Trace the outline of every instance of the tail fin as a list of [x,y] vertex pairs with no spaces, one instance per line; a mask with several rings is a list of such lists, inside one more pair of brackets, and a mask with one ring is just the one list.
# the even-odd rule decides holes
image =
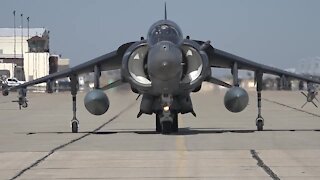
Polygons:
[[166,2],[165,3],[165,15],[164,19],[167,20],[167,15]]

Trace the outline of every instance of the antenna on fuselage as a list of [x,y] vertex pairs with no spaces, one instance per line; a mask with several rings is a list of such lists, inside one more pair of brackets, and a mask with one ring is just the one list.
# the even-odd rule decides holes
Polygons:
[[165,18],[163,19],[167,20],[167,15],[166,2],[165,3]]

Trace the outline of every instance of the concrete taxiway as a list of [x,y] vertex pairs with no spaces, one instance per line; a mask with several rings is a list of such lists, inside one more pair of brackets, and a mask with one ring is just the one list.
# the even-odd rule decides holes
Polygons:
[[311,104],[307,104],[303,111],[299,107],[305,102],[305,98],[298,92],[272,91],[263,91],[263,116],[265,120],[265,132],[256,132],[255,120],[257,113],[255,92],[250,92],[250,99],[248,107],[241,113],[235,114],[228,112],[223,105],[224,91],[211,91],[194,94],[192,96],[194,108],[199,117],[195,118],[191,115],[180,115],[180,130],[179,134],[163,135],[155,133],[155,116],[144,115],[137,120],[136,116],[139,108],[139,101],[135,101],[136,95],[132,93],[121,93],[113,91],[107,91],[111,104],[110,109],[105,115],[97,117],[89,114],[83,106],[83,98],[86,93],[80,93],[78,97],[78,118],[80,122],[80,133],[75,134],[70,133],[71,105],[71,97],[69,93],[57,93],[51,94],[29,93],[29,108],[19,111],[16,103],[9,102],[15,99],[16,94],[11,94],[7,97],[0,96],[0,179],[23,179],[27,180],[44,179],[212,179],[293,179],[320,179],[320,111]]

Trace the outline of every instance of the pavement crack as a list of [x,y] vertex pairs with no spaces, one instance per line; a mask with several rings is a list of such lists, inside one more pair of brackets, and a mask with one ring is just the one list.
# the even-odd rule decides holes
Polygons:
[[290,106],[282,103],[280,103],[276,101],[271,100],[264,98],[262,99],[265,100],[265,101],[273,103],[281,106],[289,108],[294,110],[308,114],[313,116],[320,117],[320,115],[306,111],[301,109]]
[[95,129],[93,131],[85,133],[85,134],[66,143],[58,146],[55,148],[49,151],[48,154],[37,160],[27,167],[20,171],[13,177],[9,180],[14,180],[18,178],[26,172],[37,166],[42,162],[43,162],[49,157],[59,150],[60,150],[71,144],[72,144],[94,133],[95,133],[101,129],[105,126],[110,123],[116,119],[122,114],[126,111],[133,107],[136,102],[135,100],[134,102],[130,104],[125,108],[113,117]]
[[250,150],[251,155],[252,153],[252,158],[256,160],[257,161],[257,165],[263,169],[273,180],[280,180],[280,178],[276,175],[278,174],[275,174],[269,166],[265,164],[261,158],[259,157],[258,153],[254,150]]

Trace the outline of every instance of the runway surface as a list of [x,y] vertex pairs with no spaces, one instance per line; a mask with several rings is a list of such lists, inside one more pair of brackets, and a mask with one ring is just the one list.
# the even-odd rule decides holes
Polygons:
[[262,111],[265,122],[265,132],[256,132],[255,120],[257,113],[255,92],[250,92],[250,99],[248,107],[241,113],[235,114],[228,112],[223,105],[224,92],[215,91],[192,94],[194,109],[199,117],[195,118],[191,115],[179,115],[179,124],[180,130],[179,134],[163,135],[155,133],[155,116],[144,115],[138,119],[136,118],[139,108],[139,101],[135,101],[136,95],[132,93],[121,93],[109,90],[108,94],[111,104],[110,109],[105,115],[97,117],[89,114],[83,106],[84,93],[78,94],[78,118],[80,122],[80,133],[74,134],[70,132],[70,121],[72,116],[71,105],[71,97],[69,93],[57,93],[51,94],[29,93],[29,108],[19,111],[16,103],[9,102],[15,99],[16,94],[12,94],[7,97],[0,96],[0,179],[60,179],[185,179],[244,179],[248,180],[265,179],[305,179],[320,179],[320,116],[319,109],[308,103],[302,111],[299,107],[305,102],[305,98],[298,92],[270,91],[263,91]]

